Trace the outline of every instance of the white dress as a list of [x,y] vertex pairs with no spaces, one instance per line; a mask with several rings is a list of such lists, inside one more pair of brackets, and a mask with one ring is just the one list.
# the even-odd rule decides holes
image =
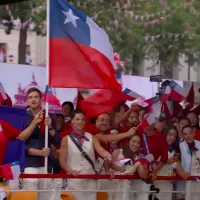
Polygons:
[[[90,163],[83,157],[78,149],[71,139],[72,138],[68,137],[68,148],[67,163],[69,167],[73,170],[81,171],[80,174],[95,174],[95,173]],[[85,180],[87,179],[68,179],[67,182],[67,186],[66,190],[96,190],[96,181],[91,179]],[[94,163],[95,163],[95,156],[94,152],[92,136],[91,134],[86,132],[85,135],[89,140],[89,141],[84,140],[82,147],[82,148],[87,154]],[[73,192],[74,198],[74,200],[96,200],[96,192]]]
[[[189,151],[189,149],[187,144],[185,141],[180,144],[181,156],[181,162],[183,169],[187,172],[192,176],[200,176],[200,152],[199,150],[191,154]],[[187,192],[185,196],[185,200],[199,200],[200,198],[200,193],[194,193],[200,191],[200,182],[194,181],[186,181],[186,186],[185,191]],[[195,141],[194,140],[196,149],[200,149],[200,142],[196,140]]]
[[[177,163],[172,163],[174,164],[166,164],[158,171],[157,176],[173,176],[174,174],[174,170],[178,169],[177,168]],[[155,181],[155,187],[160,189],[160,191],[173,191],[173,182],[171,181]],[[172,193],[168,192],[170,193],[162,193],[156,194],[156,196],[158,199],[167,200],[172,200]],[[168,152],[168,158],[170,158],[174,156],[175,152],[174,150],[172,153]]]
[[[133,181],[127,180],[113,180],[111,183],[113,188],[111,188],[117,190],[115,191],[123,190],[123,192],[117,192],[113,194],[112,199],[115,200],[132,200],[132,196],[134,195],[128,192],[132,189],[131,186],[131,182]],[[138,162],[133,165],[130,165],[126,166],[126,171],[124,173],[118,172],[115,173],[115,175],[121,175],[130,174],[134,174],[136,171],[140,163]],[[118,156],[117,160],[124,158],[122,151],[124,150],[120,149],[120,152]]]

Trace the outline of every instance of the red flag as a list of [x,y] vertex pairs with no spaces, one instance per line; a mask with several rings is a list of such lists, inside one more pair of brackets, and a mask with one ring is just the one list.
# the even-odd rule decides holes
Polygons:
[[88,97],[88,98],[82,101],[80,105],[81,109],[82,109],[87,112],[87,117],[94,117],[98,116],[98,115],[109,111],[113,109],[121,100],[123,96],[123,92],[122,94],[121,90],[116,90],[102,89]]
[[187,105],[188,109],[189,109],[193,108],[194,104],[195,95],[194,94],[194,84],[192,83],[191,87],[186,98],[186,102],[189,104]]
[[77,101],[76,109],[77,108],[78,110],[81,106],[81,103],[84,99],[80,92],[78,92]]

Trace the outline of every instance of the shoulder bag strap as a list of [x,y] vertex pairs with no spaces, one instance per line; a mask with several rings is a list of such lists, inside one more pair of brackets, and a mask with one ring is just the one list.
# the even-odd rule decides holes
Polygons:
[[82,148],[75,138],[70,134],[69,136],[78,149],[81,153],[82,156],[89,162],[93,169],[96,175],[96,173],[97,173],[95,169],[94,163],[87,154]]

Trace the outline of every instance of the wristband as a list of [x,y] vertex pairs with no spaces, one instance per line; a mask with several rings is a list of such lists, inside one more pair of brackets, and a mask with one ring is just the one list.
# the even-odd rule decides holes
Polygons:
[[50,131],[54,129],[52,128],[47,129]]

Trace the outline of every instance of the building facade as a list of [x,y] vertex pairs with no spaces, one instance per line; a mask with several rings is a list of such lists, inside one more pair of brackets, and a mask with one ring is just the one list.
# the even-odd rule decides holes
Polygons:
[[[18,54],[19,36],[20,30],[18,29],[13,29],[10,35],[7,35],[5,32],[5,27],[1,26],[0,27],[0,49],[5,49],[5,51],[6,57],[5,62],[9,63],[13,63],[17,64],[18,62]],[[27,52],[30,52],[30,55],[31,65],[39,65],[45,61],[46,59],[46,37],[38,36],[35,32],[31,31],[28,31],[27,40]]]

